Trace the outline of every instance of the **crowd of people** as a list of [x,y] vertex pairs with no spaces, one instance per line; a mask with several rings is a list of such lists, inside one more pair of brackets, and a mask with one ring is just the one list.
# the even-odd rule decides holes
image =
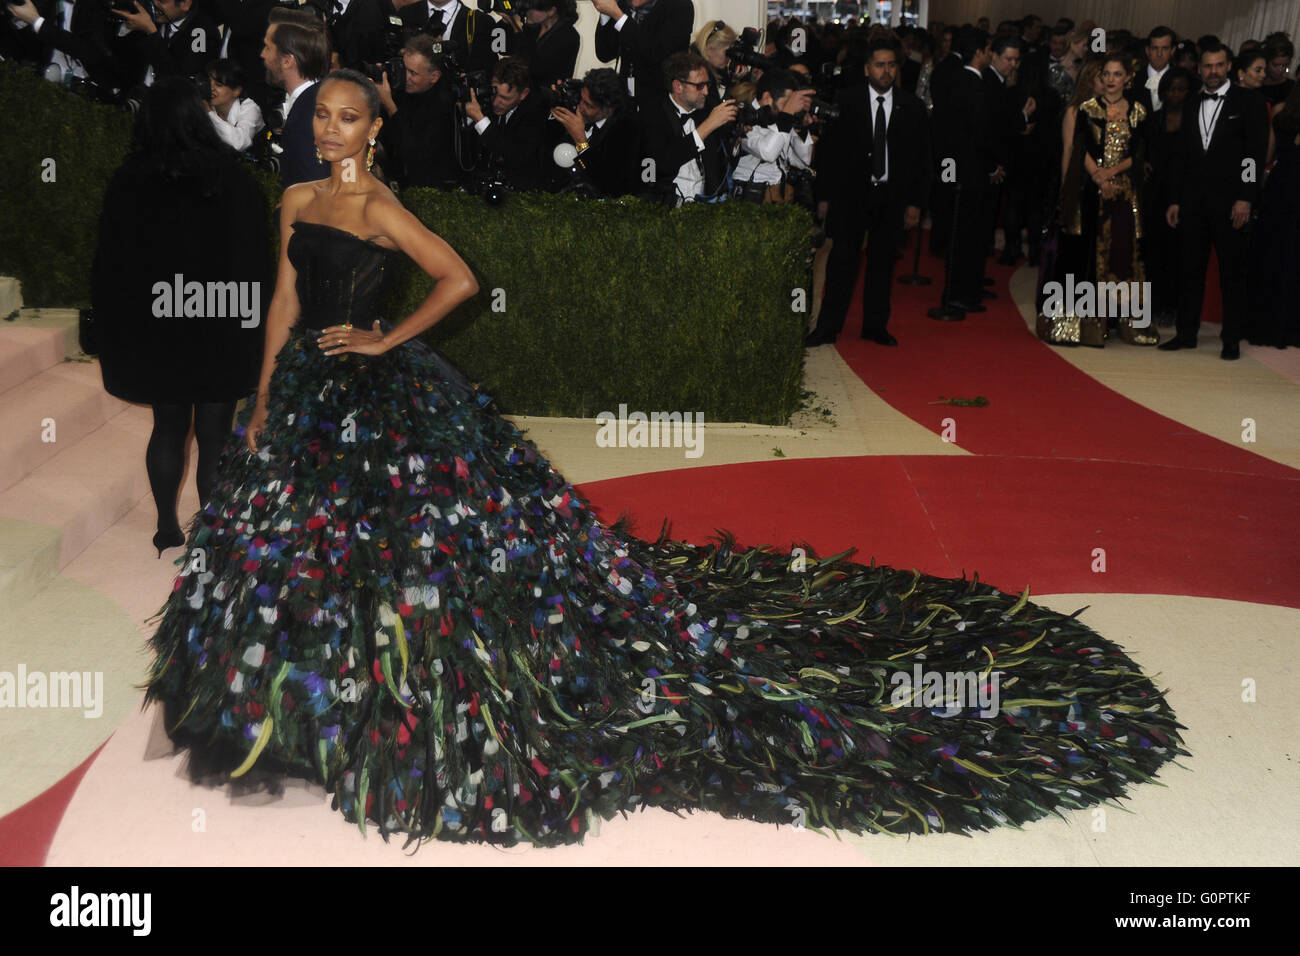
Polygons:
[[[385,118],[375,142],[375,170],[391,185],[470,189],[495,201],[511,190],[567,191],[598,198],[636,195],[673,204],[729,200],[804,204],[830,239],[824,297],[808,345],[832,343],[842,330],[866,249],[862,337],[896,346],[888,327],[893,270],[906,232],[930,218],[930,249],[948,262],[935,318],[955,321],[986,310],[988,260],[1040,267],[1038,334],[1049,343],[1101,345],[1112,332],[1134,345],[1155,345],[1160,325],[1175,327],[1163,350],[1195,348],[1211,248],[1217,256],[1223,304],[1222,356],[1237,358],[1240,342],[1299,345],[1296,278],[1300,114],[1290,38],[1278,33],[1229,49],[1217,37],[1181,38],[1165,25],[1143,36],[1064,18],[1050,26],[1034,15],[998,24],[914,27],[787,21],[741,31],[717,19],[696,27],[692,0],[593,0],[599,15],[593,49],[605,66],[573,78],[580,44],[574,0],[524,0],[497,17],[457,0],[321,0],[278,6],[270,0],[42,0],[11,3],[0,55],[27,60],[56,80],[132,109],[144,89],[164,76],[190,78],[224,142],[278,171],[286,186],[327,176],[314,139],[315,89],[332,68],[357,69],[376,85]],[[1134,295],[1109,313],[1095,304],[1120,285]],[[1089,287],[1103,290],[1088,301],[1051,291]]]

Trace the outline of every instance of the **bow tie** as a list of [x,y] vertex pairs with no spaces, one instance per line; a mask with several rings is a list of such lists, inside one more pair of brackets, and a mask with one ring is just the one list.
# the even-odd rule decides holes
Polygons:
[[1219,94],[1208,92],[1202,92],[1200,95],[1203,102],[1205,101],[1221,99],[1224,94]]

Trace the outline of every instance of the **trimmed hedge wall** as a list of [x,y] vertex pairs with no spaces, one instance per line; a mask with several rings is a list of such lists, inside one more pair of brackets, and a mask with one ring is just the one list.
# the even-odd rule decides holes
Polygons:
[[[426,339],[492,394],[507,413],[583,417],[620,410],[703,412],[706,420],[784,424],[800,404],[806,311],[794,311],[799,297],[811,307],[810,216],[800,208],[734,202],[669,210],[631,198],[601,203],[542,193],[512,195],[499,207],[488,207],[479,196],[408,188],[401,200],[464,258],[479,280],[480,292],[426,333]],[[18,133],[0,144],[13,187],[0,205],[0,273],[20,278],[27,306],[87,306],[102,191],[130,145],[130,116],[71,94],[11,63],[0,63],[0,112]],[[433,281],[405,256],[384,311],[392,322],[409,315],[429,293]],[[275,177],[258,172],[268,203],[268,228],[277,228],[271,211],[281,193]],[[41,181],[46,158],[55,160],[56,182]]]

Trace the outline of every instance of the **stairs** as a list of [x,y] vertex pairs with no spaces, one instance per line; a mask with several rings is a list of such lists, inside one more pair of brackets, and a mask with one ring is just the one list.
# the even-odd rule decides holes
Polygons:
[[[77,310],[19,309],[15,320],[0,322],[0,517],[0,623],[7,619],[51,583],[61,570],[150,493],[143,457],[152,426],[151,410],[115,399],[104,391],[97,361],[81,352],[77,344]],[[8,317],[20,303],[14,280],[0,278],[0,311]]]

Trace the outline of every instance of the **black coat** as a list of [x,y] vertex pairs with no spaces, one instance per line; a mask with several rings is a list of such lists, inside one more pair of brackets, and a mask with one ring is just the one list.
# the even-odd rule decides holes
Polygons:
[[[705,150],[700,155],[693,134],[684,133],[682,120],[668,93],[662,94],[653,102],[642,107],[638,113],[641,164],[653,159],[653,181],[648,183],[637,182],[638,192],[664,200],[676,194],[674,181],[681,166],[699,156],[704,178],[700,191],[711,196],[721,183],[726,171],[725,136],[726,126],[720,128],[703,140]],[[696,128],[706,119],[710,108],[706,106],[694,113]],[[689,201],[695,197],[684,197]]]
[[614,197],[639,191],[639,134],[635,117],[629,113],[619,113],[610,117],[598,128],[594,129],[588,140],[589,147],[577,157],[576,162],[588,180],[599,192],[602,197]]
[[281,182],[285,188],[296,183],[327,178],[330,174],[329,165],[317,158],[314,139],[313,120],[320,82],[314,82],[298,96],[285,120],[281,140],[283,151],[280,157],[280,168]]
[[[468,51],[462,64],[467,71],[481,70],[490,72],[499,58],[492,48],[492,32],[498,25],[490,15],[468,8],[462,0],[454,17],[454,26],[449,38],[460,44],[461,48]],[[401,9],[398,14],[408,32],[429,32],[429,10],[427,0],[417,0]]]
[[[154,81],[166,77],[189,77],[202,74],[210,61],[218,58],[222,40],[216,22],[202,12],[192,9],[176,31],[168,38],[163,37],[163,26],[151,34],[133,32],[124,37],[117,53],[123,66],[122,85],[128,88],[144,81],[148,68],[152,65]],[[201,32],[202,40],[197,39]]]
[[[818,161],[817,195],[834,205],[860,207],[866,200],[873,153],[872,126],[875,108],[875,92],[866,84],[844,90],[835,101],[842,109],[839,119],[829,124],[817,147]],[[913,94],[895,87],[887,131],[889,189],[897,194],[903,204],[924,208],[928,207],[932,168],[930,120],[924,103]]]
[[[105,6],[83,0],[74,5],[69,31],[62,28],[57,4],[48,4],[48,13],[44,7],[41,11],[44,18],[39,31],[34,38],[40,47],[35,56],[46,63],[56,49],[80,61],[91,79],[102,86],[111,87],[119,84],[110,39],[118,29],[108,18]],[[21,32],[30,35],[32,30],[25,30]]]
[[547,109],[541,97],[531,91],[506,118],[492,112],[490,106],[484,112],[490,123],[481,134],[474,133],[477,139],[477,169],[494,171],[501,175],[506,184],[515,190],[534,190],[542,187],[545,168],[542,161],[551,162],[543,153]]
[[984,80],[963,66],[951,79],[947,94],[942,101],[936,98],[933,116],[934,152],[936,167],[942,181],[945,160],[954,160],[955,182],[971,189],[987,189],[989,175],[996,167],[998,161]]
[[656,0],[655,6],[639,25],[630,14],[621,31],[615,28],[617,17],[597,26],[595,37],[596,57],[604,64],[618,59],[619,76],[634,78],[635,96],[639,104],[644,105],[655,101],[668,93],[669,87],[663,76],[663,61],[673,53],[688,49],[694,18],[694,7],[691,0]]
[[[266,203],[246,165],[230,150],[204,179],[214,186],[212,198],[203,198],[193,184],[169,184],[144,171],[139,160],[129,156],[106,188],[100,217],[98,245],[92,268],[92,301],[104,388],[111,394],[126,401],[150,404],[236,401],[256,388],[261,368],[266,313],[273,291]],[[257,306],[245,320],[236,305],[204,295],[203,314],[157,315],[175,302],[172,292],[178,272],[185,283],[240,283],[245,292],[244,304],[253,305],[252,289],[256,289]]]
[[450,82],[444,78],[430,90],[416,94],[394,91],[393,95],[397,111],[384,122],[379,135],[389,156],[385,169],[404,186],[446,186],[456,184],[461,177],[455,149],[455,131],[459,118]]
[[580,46],[580,37],[573,25],[567,22],[558,22],[539,40],[537,28],[526,27],[522,33],[514,35],[513,53],[528,61],[534,84],[539,88],[548,88],[556,81],[573,77]]
[[385,38],[386,16],[378,0],[352,0],[342,15],[334,18],[328,27],[332,48],[339,53],[340,65],[345,68],[360,69],[362,65],[369,65],[383,61],[385,54]]
[[[1258,92],[1232,86],[1225,96],[1208,151],[1202,147],[1199,122],[1201,96],[1193,94],[1185,102],[1179,141],[1170,163],[1171,191],[1176,205],[1203,204],[1212,208],[1229,207],[1236,201],[1243,200],[1256,204],[1267,150],[1269,119],[1268,107]],[[1248,159],[1254,159],[1255,176],[1243,176],[1243,162]]]

